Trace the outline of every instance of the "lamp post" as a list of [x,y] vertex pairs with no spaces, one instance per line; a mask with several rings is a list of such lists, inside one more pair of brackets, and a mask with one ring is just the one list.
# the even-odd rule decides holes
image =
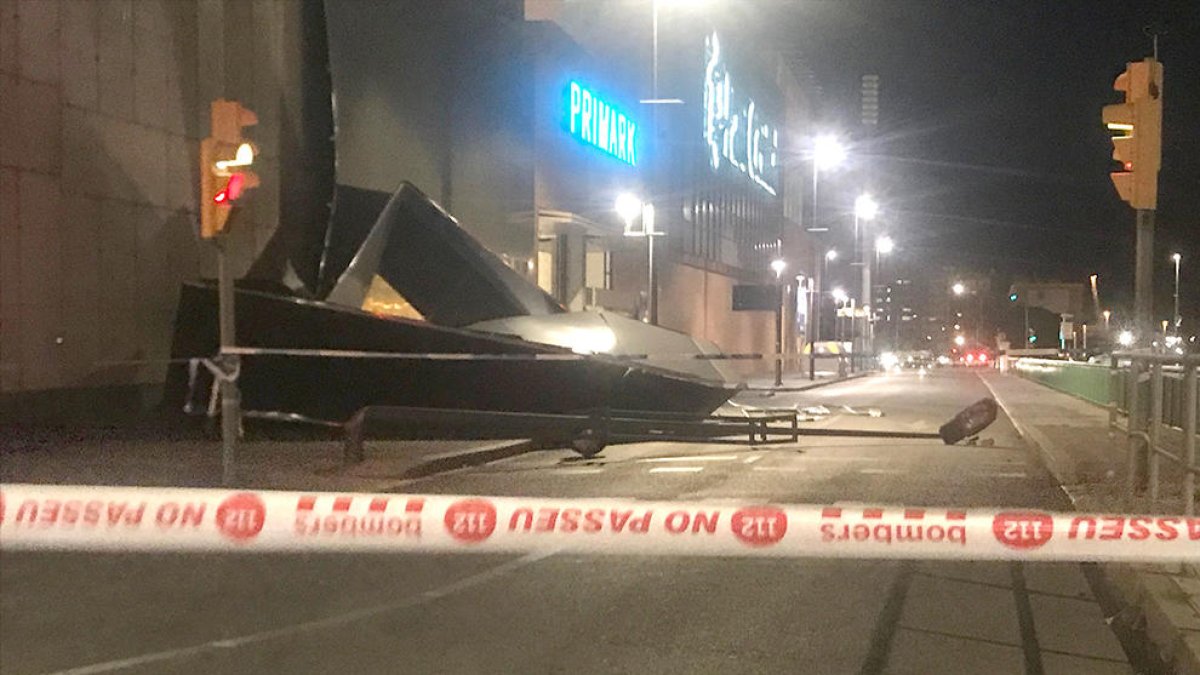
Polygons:
[[[648,274],[647,311],[644,320],[653,325],[657,325],[657,301],[654,250],[654,239],[659,233],[654,231],[655,210],[652,204],[642,202],[640,198],[630,193],[621,193],[615,202],[615,210],[625,224],[624,235],[635,237],[645,237],[647,241]],[[640,216],[641,222],[641,229],[635,229],[633,224]]]
[[1109,333],[1111,312],[1110,310],[1104,310],[1102,313],[1104,321],[1105,329],[1105,334],[1107,337]]
[[1180,253],[1172,253],[1171,258],[1174,264],[1174,331],[1177,337],[1180,332],[1181,321],[1180,306],[1180,270],[1182,257]]
[[[873,342],[870,335],[871,327],[872,300],[870,255],[866,250],[867,237],[862,236],[863,243],[859,262],[862,266],[862,305],[864,312],[864,327],[862,339],[863,353],[873,351]],[[861,194],[856,198],[854,206],[856,251],[860,237],[860,222],[869,222],[877,216],[879,209],[878,205],[869,194]]]
[[[845,158],[845,149],[835,137],[830,135],[821,135],[814,138],[812,155],[813,167],[812,204],[812,218],[807,229],[808,232],[823,232],[829,229],[820,227],[818,217],[817,197],[820,171],[831,169],[841,163]],[[822,297],[822,268],[831,258],[828,251],[824,261],[818,261],[814,276],[812,323],[809,340],[809,380],[815,380],[815,360],[816,352],[815,345],[819,338]],[[832,256],[836,257],[835,250]]]
[[[875,240],[875,257],[876,271],[882,279],[882,271],[881,256],[890,254],[894,249],[894,241],[889,235],[882,235]],[[893,349],[899,349],[899,323],[894,311],[894,307],[888,307],[887,317],[893,328]]]
[[778,297],[775,314],[775,366],[774,370],[775,376],[774,384],[778,387],[782,385],[783,355],[783,331],[784,297],[783,288],[781,282],[782,275],[787,266],[786,262],[782,259],[776,259],[771,262],[770,266],[775,275],[776,286]]

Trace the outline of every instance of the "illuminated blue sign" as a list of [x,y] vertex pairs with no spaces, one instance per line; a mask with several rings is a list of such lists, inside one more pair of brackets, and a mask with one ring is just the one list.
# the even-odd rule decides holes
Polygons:
[[637,124],[620,110],[577,82],[571,81],[567,92],[568,116],[566,127],[572,136],[632,166],[636,166],[638,157],[637,148]]
[[715,173],[724,165],[731,166],[770,194],[775,195],[778,182],[778,129],[771,119],[760,110],[754,100],[735,90],[728,68],[722,56],[719,40],[715,32],[706,38],[706,60],[704,90],[704,138],[709,150],[709,163]]

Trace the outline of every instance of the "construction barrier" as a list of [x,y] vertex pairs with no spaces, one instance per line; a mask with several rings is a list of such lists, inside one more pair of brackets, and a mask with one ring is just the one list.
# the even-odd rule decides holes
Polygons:
[[987,510],[928,508],[649,502],[632,500],[332,493],[12,484],[0,486],[0,550],[125,551],[347,552],[480,553],[558,552],[580,554],[646,554],[650,555],[1066,561],[1200,561],[1200,517],[1068,514],[1019,509]]

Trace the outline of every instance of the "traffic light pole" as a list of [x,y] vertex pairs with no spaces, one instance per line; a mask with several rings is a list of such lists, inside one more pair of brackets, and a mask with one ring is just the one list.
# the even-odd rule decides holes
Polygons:
[[1135,320],[1140,339],[1144,344],[1149,345],[1154,332],[1152,299],[1153,285],[1153,253],[1155,214],[1154,209],[1137,209],[1136,214],[1135,292]]
[[[220,350],[220,366],[223,373],[220,384],[222,444],[222,484],[227,487],[234,487],[237,481],[235,464],[236,446],[241,426],[240,393],[237,382],[240,369],[240,360],[237,355],[225,353],[236,344],[236,332],[234,298],[234,282],[231,263],[228,258],[226,248],[228,243],[226,237],[217,237],[218,276]],[[236,212],[232,207],[229,219],[233,219]]]

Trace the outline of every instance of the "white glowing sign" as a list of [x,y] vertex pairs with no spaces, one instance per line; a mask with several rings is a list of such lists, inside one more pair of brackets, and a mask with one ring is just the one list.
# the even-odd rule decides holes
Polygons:
[[715,32],[706,38],[706,60],[704,90],[704,103],[705,113],[704,138],[709,150],[710,165],[714,171],[719,171],[724,163],[734,167],[771,195],[775,195],[778,175],[778,129],[758,108],[754,100],[746,96],[738,98],[727,67],[722,57],[719,40]]

